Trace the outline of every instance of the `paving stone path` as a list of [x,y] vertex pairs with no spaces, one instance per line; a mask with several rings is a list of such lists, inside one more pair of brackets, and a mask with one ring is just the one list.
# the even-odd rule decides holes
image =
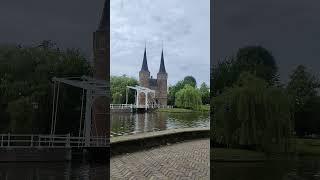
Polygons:
[[192,179],[196,180],[209,179],[210,169],[210,146],[209,139],[202,140],[196,140],[179,143],[139,152],[112,157],[110,162],[111,172],[111,179],[116,180],[156,180],[183,180]]

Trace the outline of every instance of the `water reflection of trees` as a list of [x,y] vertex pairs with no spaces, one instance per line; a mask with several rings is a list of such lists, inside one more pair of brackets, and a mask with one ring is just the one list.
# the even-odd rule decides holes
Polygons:
[[135,114],[127,113],[111,113],[111,123],[112,131],[113,135],[118,135],[147,132],[164,130],[169,129],[175,128],[198,127],[209,127],[209,113],[178,113],[156,112],[151,113],[133,113]]
[[128,132],[132,132],[134,127],[134,122],[132,117],[133,117],[132,113],[112,113],[111,116],[111,123],[112,133],[115,133],[121,135],[118,133]]
[[168,119],[170,123],[175,124],[175,126],[181,126],[190,128],[191,127],[209,127],[209,123],[210,119],[209,113],[169,113],[169,119]]
[[[314,180],[319,179],[318,176],[320,169],[320,158],[313,156],[310,157],[306,156],[301,157],[292,157],[287,160],[280,160],[270,161],[255,163],[238,163],[222,162],[224,163],[211,162],[212,166],[211,167],[211,174],[214,179],[228,180],[232,180],[236,178],[238,180],[271,180],[307,180]],[[230,169],[232,169],[232,173],[230,173]]]

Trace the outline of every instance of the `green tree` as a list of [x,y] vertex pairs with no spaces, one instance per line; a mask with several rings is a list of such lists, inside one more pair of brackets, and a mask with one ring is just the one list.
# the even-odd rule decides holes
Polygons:
[[169,86],[168,100],[168,104],[170,105],[174,105],[175,104],[176,94],[179,91],[184,88],[184,86],[188,84],[189,85],[195,88],[196,88],[196,83],[197,85],[195,78],[192,76],[187,76],[182,80],[178,81],[175,85]]
[[175,104],[176,94],[178,91],[182,89],[185,85],[183,79],[182,81],[178,81],[175,85],[171,86],[169,86],[168,100],[168,104],[170,105],[174,105]]
[[278,75],[277,70],[278,69],[274,58],[270,52],[264,48],[260,46],[250,46],[244,47],[239,49],[235,57],[230,57],[218,63],[213,65],[211,69],[211,84],[215,84],[212,87],[212,95],[215,96],[223,92],[227,88],[232,87],[233,84],[238,81],[241,73],[245,72],[249,72],[254,75],[263,79],[272,85],[279,83]]
[[314,121],[318,118],[310,117],[312,114],[316,114],[315,110],[319,105],[317,94],[317,90],[320,86],[319,80],[309,72],[308,72],[306,67],[300,64],[293,72],[290,77],[290,80],[287,87],[287,91],[291,98],[293,106],[294,111],[295,123],[295,129],[298,135],[303,135],[307,133],[314,133],[313,127],[316,127]]
[[186,76],[183,81],[184,85],[188,84],[193,87],[196,88],[197,84],[196,79],[192,76]]
[[213,141],[217,143],[225,144],[229,146],[249,146],[266,151],[275,150],[275,146],[279,150],[286,150],[290,147],[292,134],[293,134],[293,124],[291,116],[289,96],[288,97],[283,89],[270,86],[264,80],[254,76],[249,73],[243,73],[235,85],[219,95],[213,98],[214,113],[213,130]]
[[[3,123],[1,127],[0,131],[12,130],[16,133],[29,131],[31,129],[25,125],[30,122],[31,117],[34,129],[38,133],[48,133],[50,126],[51,119],[52,95],[52,85],[51,81],[52,77],[73,77],[85,75],[90,75],[92,71],[88,62],[82,53],[76,49],[67,49],[62,51],[51,42],[42,42],[39,46],[33,47],[23,47],[19,45],[6,45],[0,46],[0,107],[0,118]],[[57,133],[64,133],[73,132],[78,130],[81,90],[71,87],[62,85],[60,90],[59,119],[57,122]],[[30,107],[35,103],[38,104],[38,109],[30,111]]]
[[268,83],[273,84],[275,83],[277,77],[277,73],[278,69],[274,58],[271,53],[268,50],[261,46],[246,46],[248,47],[240,48],[238,51],[236,57],[236,67],[240,72],[249,72],[255,75],[256,76],[261,78],[268,82]]
[[11,132],[28,133],[33,133],[31,132],[32,128],[32,123],[33,119],[32,115],[33,115],[32,111],[32,107],[30,98],[26,97],[22,97],[14,101],[11,101],[8,105],[7,111],[8,111],[10,119],[10,127],[12,127],[8,130]]
[[188,85],[185,85],[183,89],[179,90],[176,94],[176,97],[175,104],[177,107],[189,109],[198,110],[202,103],[201,100],[201,95],[199,91],[195,88],[187,84]]
[[204,82],[203,82],[200,87],[199,89],[201,96],[202,100],[202,104],[210,104],[210,93],[208,85]]
[[237,80],[239,76],[239,71],[235,65],[235,60],[234,58],[230,58],[213,65],[211,69],[211,84],[215,85],[210,87],[212,87],[212,95],[215,96],[219,94],[224,91],[224,89],[232,86]]
[[293,72],[290,77],[290,80],[287,87],[287,90],[294,100],[296,112],[302,109],[306,102],[317,95],[317,90],[320,86],[319,80],[317,78],[307,71],[306,67],[302,65],[299,65]]
[[[117,104],[124,104],[126,101],[126,92],[127,86],[133,86],[138,85],[138,81],[134,78],[130,77],[128,77],[125,75],[121,76],[111,76],[111,87],[112,103]],[[130,90],[128,93],[128,103],[134,103],[135,95],[134,91]]]

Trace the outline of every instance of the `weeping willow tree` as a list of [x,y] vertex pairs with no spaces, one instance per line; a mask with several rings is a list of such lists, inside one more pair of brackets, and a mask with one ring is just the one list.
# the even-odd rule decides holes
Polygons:
[[231,88],[212,99],[214,106],[214,120],[213,124],[214,134],[214,141],[229,146],[249,146],[266,151],[277,150],[282,150],[287,151],[290,146],[291,139],[293,131],[293,124],[288,96],[285,94],[284,90],[276,87],[270,87],[265,81],[254,76],[248,73],[242,73],[238,82]]
[[195,88],[188,84],[186,85],[185,85],[183,89],[179,90],[176,94],[175,104],[177,107],[189,109],[198,110],[202,104],[201,94],[199,90]]

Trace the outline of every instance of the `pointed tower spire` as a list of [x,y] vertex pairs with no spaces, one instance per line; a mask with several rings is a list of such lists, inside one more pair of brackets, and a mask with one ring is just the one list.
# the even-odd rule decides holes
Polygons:
[[164,62],[163,49],[162,47],[161,59],[159,73],[166,73],[165,65]]
[[103,9],[101,18],[100,23],[98,29],[98,30],[102,31],[106,31],[107,29],[107,12],[106,12],[108,7],[107,4],[107,0],[105,0],[104,7]]
[[143,61],[141,71],[148,71],[149,73],[147,61],[146,48],[146,44],[145,46],[144,54]]

